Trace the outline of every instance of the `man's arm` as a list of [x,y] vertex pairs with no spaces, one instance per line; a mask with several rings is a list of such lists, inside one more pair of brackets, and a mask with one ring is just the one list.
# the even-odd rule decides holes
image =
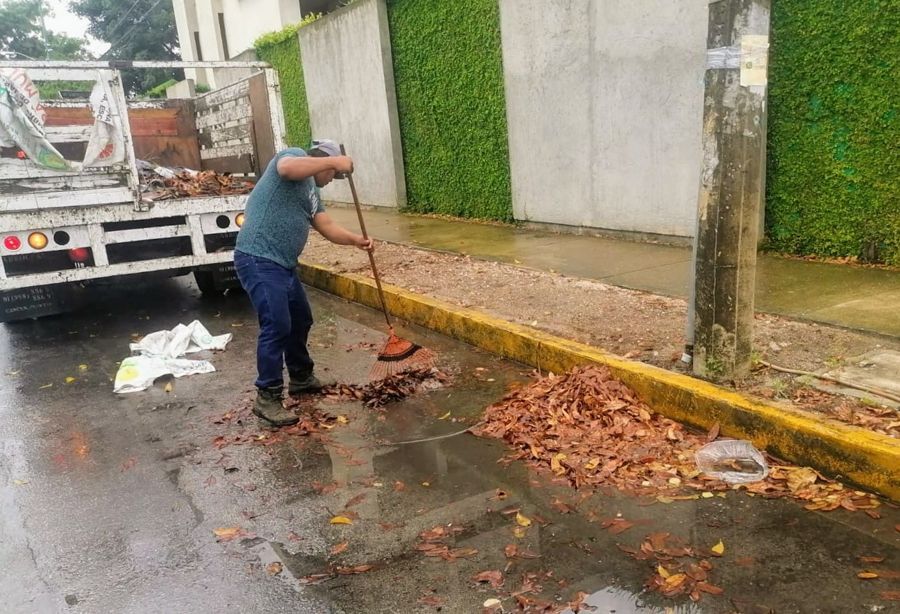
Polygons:
[[361,235],[352,232],[344,228],[337,223],[325,212],[320,212],[315,215],[312,222],[312,226],[323,236],[332,243],[343,245],[352,245],[364,250],[374,250],[374,241],[371,239],[366,239]]
[[279,174],[284,180],[299,181],[309,178],[323,171],[333,170],[337,173],[350,173],[353,169],[352,160],[347,156],[331,156],[325,157],[303,156],[285,156],[279,160],[276,167]]

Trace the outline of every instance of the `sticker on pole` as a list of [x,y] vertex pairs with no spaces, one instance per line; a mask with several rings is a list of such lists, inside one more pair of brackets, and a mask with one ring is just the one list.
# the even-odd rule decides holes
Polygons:
[[765,35],[744,35],[741,39],[740,72],[740,84],[745,87],[754,86],[766,86],[767,80],[769,38]]

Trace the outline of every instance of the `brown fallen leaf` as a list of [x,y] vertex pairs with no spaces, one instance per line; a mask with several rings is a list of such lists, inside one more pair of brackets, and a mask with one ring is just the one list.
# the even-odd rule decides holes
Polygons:
[[888,570],[879,570],[878,573],[880,578],[888,580],[900,580],[900,571]]
[[879,574],[874,572],[868,571],[862,571],[857,574],[857,578],[866,580],[875,579],[879,578]]
[[223,542],[230,541],[242,534],[243,532],[240,527],[226,527],[222,528],[217,528],[212,531],[216,536],[218,541]]
[[880,598],[884,600],[893,601],[900,601],[900,591],[882,591],[880,594]]
[[472,580],[477,583],[489,583],[494,588],[498,588],[502,586],[504,582],[503,575],[499,570],[486,570],[473,575]]
[[576,594],[574,599],[568,602],[568,607],[576,614],[585,611],[594,611],[597,609],[595,606],[585,605],[584,602],[590,595],[585,592],[581,591]]
[[442,556],[445,560],[452,561],[461,558],[469,558],[477,555],[479,551],[474,548],[459,548],[450,550]]
[[299,536],[299,535],[292,531],[288,533],[288,539],[293,542],[298,542],[303,540],[303,538]]
[[432,607],[438,607],[443,605],[443,600],[435,595],[425,595],[416,600],[419,604]]
[[273,562],[266,565],[266,570],[269,575],[277,575],[283,572],[283,566],[281,562]]
[[884,561],[886,557],[880,556],[859,556],[858,559],[863,563],[880,563]]
[[710,429],[708,433],[706,438],[707,442],[713,442],[718,438],[720,430],[720,423],[716,422]]
[[518,553],[518,546],[515,544],[508,544],[504,549],[504,553],[507,558],[515,558]]
[[611,534],[616,535],[620,534],[634,526],[635,524],[623,518],[613,518],[604,521],[601,523],[601,527],[608,530]]
[[330,579],[334,577],[334,574],[330,573],[315,573],[300,578],[299,580],[304,584],[318,584],[322,582]]
[[357,505],[366,499],[368,493],[360,493],[345,503],[343,507],[346,509]]
[[564,514],[568,514],[574,511],[572,507],[568,504],[562,501],[558,498],[554,498],[551,504],[559,513]]
[[367,572],[373,569],[374,565],[356,565],[358,566],[341,567],[339,566],[334,568],[335,573],[342,575],[348,575],[359,574]]
[[897,532],[900,532],[900,524],[895,524],[895,526],[894,527]]
[[724,592],[722,588],[705,582],[698,582],[696,587],[699,591],[714,595],[720,595]]
[[348,541],[344,541],[332,547],[329,552],[330,556],[335,556],[342,553],[348,549],[349,543]]
[[399,481],[395,481],[393,490],[395,491],[393,492],[402,492],[406,490],[406,486],[403,482],[398,480]]

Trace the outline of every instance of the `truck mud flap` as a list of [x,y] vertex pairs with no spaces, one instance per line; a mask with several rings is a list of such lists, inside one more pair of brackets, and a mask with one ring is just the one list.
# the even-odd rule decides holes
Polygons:
[[9,322],[65,313],[75,309],[78,295],[77,288],[70,284],[54,284],[54,285],[26,288],[0,292],[0,322]]
[[209,275],[216,288],[222,290],[240,288],[241,286],[232,262],[226,262],[217,264],[198,267],[196,271],[201,271]]

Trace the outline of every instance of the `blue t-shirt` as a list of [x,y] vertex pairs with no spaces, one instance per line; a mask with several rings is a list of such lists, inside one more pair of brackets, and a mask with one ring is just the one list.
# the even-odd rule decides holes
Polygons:
[[271,160],[249,196],[245,210],[245,221],[237,236],[236,249],[247,254],[271,260],[287,268],[294,269],[297,264],[297,259],[305,247],[313,217],[324,210],[314,177],[299,181],[285,180],[277,172],[277,162],[284,157],[300,157],[308,155],[302,148],[289,148],[280,152]]

